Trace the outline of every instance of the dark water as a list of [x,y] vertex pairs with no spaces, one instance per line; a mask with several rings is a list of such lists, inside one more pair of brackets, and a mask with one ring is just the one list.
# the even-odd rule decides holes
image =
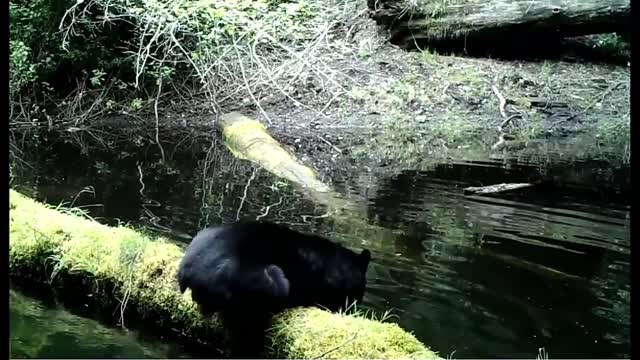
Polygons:
[[11,358],[171,358],[181,358],[183,354],[177,345],[164,342],[158,339],[146,337],[138,333],[122,329],[107,327],[95,320],[75,315],[56,304],[52,299],[44,297],[37,299],[12,289],[9,294],[10,306],[10,346]]
[[[23,148],[20,158],[31,166],[14,165],[12,185],[22,192],[53,204],[64,202],[85,208],[93,216],[107,224],[125,220],[182,240],[202,227],[243,218],[260,218],[287,223],[300,230],[322,233],[357,249],[363,246],[375,249],[364,306],[381,312],[392,308],[396,321],[416,334],[428,346],[446,356],[452,353],[455,358],[533,358],[543,346],[551,358],[628,358],[630,350],[630,246],[629,231],[630,169],[601,160],[575,161],[570,163],[520,164],[512,161],[456,162],[421,171],[407,170],[389,174],[340,165],[325,181],[365,211],[368,223],[395,231],[398,235],[383,243],[374,243],[341,228],[316,205],[287,183],[230,156],[226,150],[205,141],[181,141],[179,149],[165,145],[166,162],[161,164],[157,145],[143,143],[137,147],[84,148],[85,155],[73,143],[51,142]],[[514,193],[491,197],[463,197],[461,188],[498,183],[545,180],[545,185]],[[60,355],[66,342],[60,341]],[[87,337],[87,347],[94,340]]]

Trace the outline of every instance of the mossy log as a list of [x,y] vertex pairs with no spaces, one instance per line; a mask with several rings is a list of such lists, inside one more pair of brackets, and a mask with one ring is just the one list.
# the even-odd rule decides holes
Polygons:
[[261,123],[235,112],[222,115],[216,124],[223,134],[225,144],[230,151],[238,158],[252,161],[275,175],[286,179],[311,190],[315,193],[329,193],[331,189],[319,180],[316,173],[311,169],[298,162],[294,155],[282,148],[278,142],[269,135]]
[[[203,318],[191,300],[190,291],[181,294],[177,286],[176,271],[183,252],[179,246],[164,239],[151,237],[124,226],[112,227],[97,223],[74,209],[55,209],[10,190],[9,274],[13,282],[26,284],[43,283],[59,292],[82,302],[86,301],[112,315],[114,323],[123,316],[125,320],[133,318],[143,322],[145,326],[190,342],[209,345],[218,349],[223,357],[227,342],[225,333],[216,318]],[[411,334],[394,324],[375,321],[356,314],[347,315],[333,313],[314,308],[296,308],[284,312],[274,317],[274,326],[269,335],[272,356],[279,358],[360,358],[437,358],[436,354],[427,348]]]
[[438,44],[460,40],[484,40],[503,41],[506,37],[515,41],[520,38],[557,38],[623,31],[628,31],[630,22],[630,0],[445,0],[419,0],[415,2],[404,0],[368,0],[368,5],[373,19],[391,29],[390,41],[404,47],[409,47],[416,43],[434,43]]

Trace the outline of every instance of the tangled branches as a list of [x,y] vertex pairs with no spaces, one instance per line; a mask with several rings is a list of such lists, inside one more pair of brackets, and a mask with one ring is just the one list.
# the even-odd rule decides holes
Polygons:
[[155,79],[156,90],[171,84],[174,88],[183,87],[190,79],[192,84],[188,90],[191,96],[205,96],[214,112],[242,101],[251,102],[268,118],[261,105],[264,99],[276,93],[297,106],[306,106],[293,94],[297,85],[311,81],[330,99],[343,92],[342,84],[349,80],[348,76],[332,67],[331,63],[339,57],[349,56],[337,50],[339,42],[333,41],[344,26],[355,21],[354,16],[360,6],[355,0],[308,0],[289,4],[276,0],[242,0],[238,1],[216,0],[200,1],[178,0],[163,2],[151,0],[79,0],[64,13],[60,25],[65,47],[70,37],[79,36],[76,30],[80,24],[96,26],[121,20],[133,24],[134,33],[133,40],[124,45],[127,53],[133,60],[136,88],[142,87],[145,78]]

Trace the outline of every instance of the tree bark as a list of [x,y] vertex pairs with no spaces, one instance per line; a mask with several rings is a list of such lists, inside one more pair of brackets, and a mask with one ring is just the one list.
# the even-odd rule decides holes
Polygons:
[[522,37],[543,39],[625,31],[630,30],[630,0],[418,0],[411,5],[411,0],[368,0],[368,4],[372,16],[377,22],[389,28],[391,32],[390,42],[406,47],[419,42],[446,42],[458,40],[501,40],[508,37],[515,40]]

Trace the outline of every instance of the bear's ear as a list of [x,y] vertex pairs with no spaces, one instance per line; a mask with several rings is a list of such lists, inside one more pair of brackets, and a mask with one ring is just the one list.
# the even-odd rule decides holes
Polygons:
[[362,267],[365,269],[368,267],[369,263],[371,260],[371,253],[368,249],[364,249],[359,255]]

